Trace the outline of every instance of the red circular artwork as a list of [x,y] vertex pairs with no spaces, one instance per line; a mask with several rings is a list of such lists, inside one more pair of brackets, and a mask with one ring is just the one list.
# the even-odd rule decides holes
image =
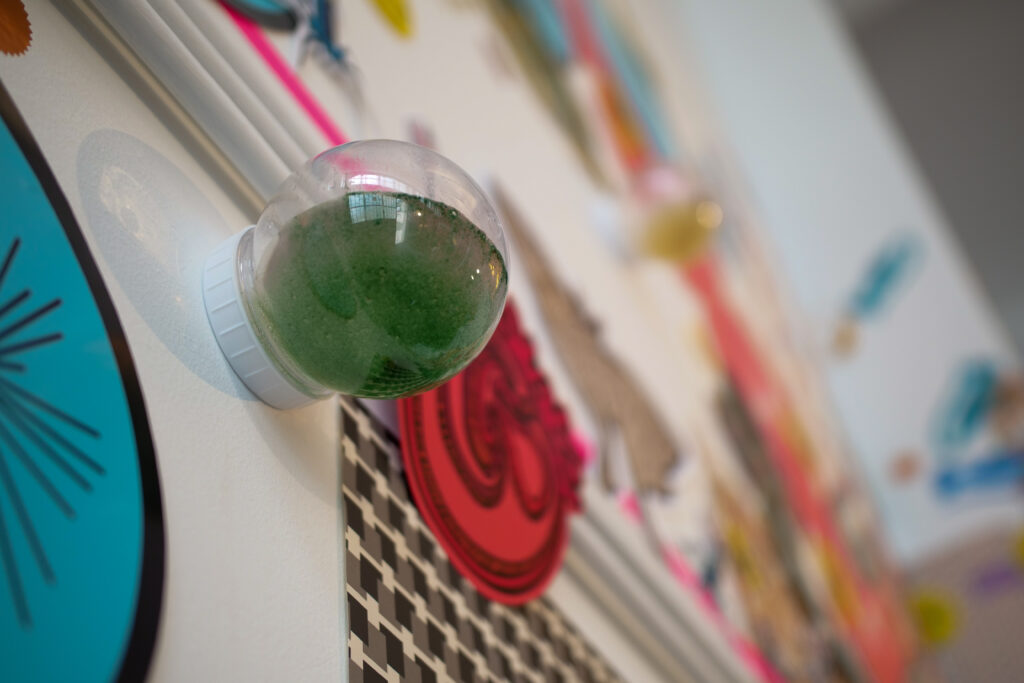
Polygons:
[[578,509],[577,486],[582,460],[572,444],[565,414],[554,401],[544,379],[534,365],[531,345],[520,330],[512,304],[508,304],[494,335],[482,353],[460,374],[436,390],[399,400],[403,456],[410,488],[422,515],[455,566],[485,597],[507,604],[520,604],[538,596],[559,568],[567,541],[568,514]]

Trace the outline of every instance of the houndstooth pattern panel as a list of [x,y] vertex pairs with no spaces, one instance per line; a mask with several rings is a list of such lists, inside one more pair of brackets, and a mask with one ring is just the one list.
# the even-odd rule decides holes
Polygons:
[[392,433],[351,399],[341,398],[342,487],[345,522],[349,663],[350,683],[434,683],[444,681],[490,683],[495,681],[611,683],[620,679],[613,669],[593,650],[555,607],[543,598],[514,609],[485,599],[456,571],[417,511],[402,473],[398,441]]

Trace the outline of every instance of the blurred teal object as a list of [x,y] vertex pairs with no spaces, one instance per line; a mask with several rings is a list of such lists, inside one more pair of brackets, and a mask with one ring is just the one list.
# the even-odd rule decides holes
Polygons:
[[536,35],[550,56],[559,62],[564,63],[569,60],[571,49],[568,35],[558,9],[558,4],[549,0],[513,0],[513,2],[528,18]]
[[334,3],[329,0],[290,0],[297,17],[297,24],[291,45],[289,59],[294,67],[301,65],[307,56],[312,56],[338,86],[353,106],[356,116],[352,124],[352,138],[375,137],[367,128],[374,125],[374,119],[363,91],[360,74],[350,57],[350,52],[336,41]]
[[877,253],[871,261],[847,305],[847,312],[854,319],[865,320],[880,313],[889,305],[900,285],[906,281],[914,265],[920,261],[923,255],[923,245],[917,237],[909,234],[901,234],[887,242]]
[[312,2],[307,0],[302,4],[308,9],[303,13],[308,15],[309,31],[309,38],[317,43],[329,58],[339,65],[346,65],[347,51],[335,42],[333,31],[333,9],[329,0],[316,0]]
[[999,376],[995,365],[987,359],[976,359],[964,364],[950,381],[950,387],[946,397],[936,410],[932,428],[932,443],[939,462],[949,462],[955,460],[963,448],[984,428],[995,405]]
[[297,25],[297,17],[287,2],[278,2],[274,0],[221,0],[227,5],[238,11],[239,13],[260,25],[267,28],[292,31]]
[[674,159],[676,152],[671,135],[661,114],[661,110],[652,84],[636,53],[626,41],[610,14],[605,9],[599,0],[589,0],[586,4],[590,11],[594,26],[606,55],[610,61],[612,70],[629,97],[629,101],[643,125],[650,142],[661,159],[668,160]]

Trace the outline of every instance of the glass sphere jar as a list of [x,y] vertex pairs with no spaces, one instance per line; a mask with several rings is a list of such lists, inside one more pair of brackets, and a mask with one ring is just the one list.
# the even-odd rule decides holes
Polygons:
[[[207,310],[223,351],[242,379],[260,398],[279,407],[298,405],[338,392],[368,398],[397,398],[432,389],[457,373],[477,355],[495,330],[507,295],[507,249],[499,218],[481,188],[453,162],[426,148],[392,139],[351,142],[319,154],[286,180],[260,216],[258,222],[225,247],[233,258],[233,274],[239,311],[256,346],[266,362],[239,368],[231,356],[241,349],[225,342],[211,307],[225,302],[210,302],[211,264],[227,255],[212,255],[206,272]],[[266,395],[245,376],[255,372],[278,388]]]

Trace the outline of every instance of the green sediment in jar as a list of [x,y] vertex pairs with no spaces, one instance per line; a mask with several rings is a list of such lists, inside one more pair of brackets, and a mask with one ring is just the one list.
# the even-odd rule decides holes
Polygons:
[[293,363],[321,386],[361,397],[390,398],[413,394],[439,385],[463,368],[482,347],[499,316],[508,285],[505,264],[494,244],[465,216],[445,204],[402,193],[355,192],[300,213],[282,229],[268,259],[259,266],[254,310],[272,343],[289,355]]

